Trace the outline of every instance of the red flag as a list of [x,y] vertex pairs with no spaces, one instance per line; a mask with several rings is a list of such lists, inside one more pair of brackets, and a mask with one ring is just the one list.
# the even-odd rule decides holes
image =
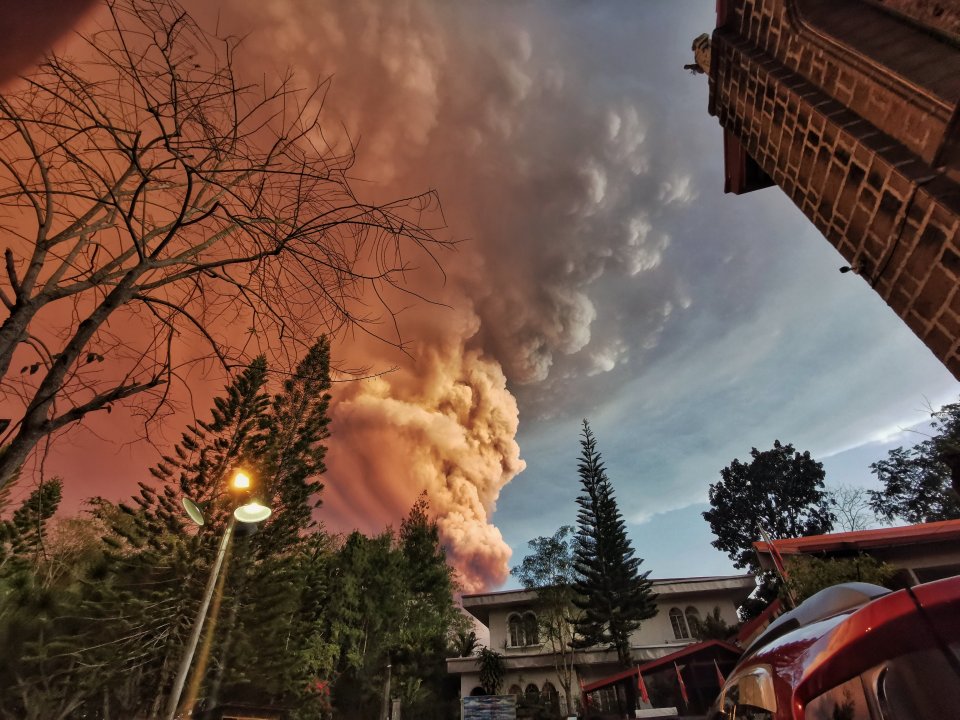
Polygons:
[[645,704],[651,704],[649,697],[648,692],[638,666],[637,684],[638,690],[640,694],[641,698]]
[[714,663],[718,681],[720,687],[722,688],[725,683],[725,678],[720,670],[718,665],[716,659],[714,659]]
[[679,668],[676,662],[674,662],[677,677],[681,696],[685,704],[685,705],[689,705],[689,700],[686,688]]

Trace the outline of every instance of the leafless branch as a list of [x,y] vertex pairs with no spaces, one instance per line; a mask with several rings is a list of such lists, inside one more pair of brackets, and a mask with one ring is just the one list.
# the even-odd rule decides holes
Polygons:
[[[410,274],[426,266],[443,278],[436,252],[451,246],[428,221],[443,216],[434,190],[377,205],[363,201],[350,185],[355,145],[337,151],[320,123],[331,83],[326,78],[306,93],[292,86],[292,73],[249,84],[234,71],[239,39],[206,34],[174,0],[108,0],[109,22],[85,37],[86,47],[75,59],[50,54],[35,72],[0,98],[0,226],[6,238],[0,300],[7,313],[0,323],[0,397],[22,403],[0,458],[0,487],[11,480],[44,437],[116,402],[138,403],[149,423],[172,401],[171,387],[180,375],[172,360],[175,351],[181,363],[216,363],[222,373],[245,361],[247,343],[266,345],[281,359],[298,355],[286,346],[309,346],[320,331],[332,334],[358,330],[403,350],[404,342],[396,316],[399,298],[430,301],[410,288]],[[184,358],[176,339],[193,334],[208,350]],[[239,319],[257,335],[237,331]]]

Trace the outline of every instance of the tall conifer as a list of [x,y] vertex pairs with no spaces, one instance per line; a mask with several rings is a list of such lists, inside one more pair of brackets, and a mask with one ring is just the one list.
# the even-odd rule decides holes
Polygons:
[[616,649],[620,663],[626,666],[630,663],[629,635],[640,626],[642,620],[653,617],[657,611],[648,572],[640,573],[641,559],[634,557],[635,552],[626,533],[626,528],[588,422],[583,420],[582,451],[578,468],[582,491],[576,502],[579,506],[574,553],[576,575],[574,604],[583,612],[576,624],[577,647],[587,647],[604,644]]

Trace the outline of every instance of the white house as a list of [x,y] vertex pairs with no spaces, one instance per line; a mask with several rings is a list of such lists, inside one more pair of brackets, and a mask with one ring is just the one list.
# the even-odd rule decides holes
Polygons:
[[[501,692],[526,696],[539,695],[558,699],[560,713],[567,712],[551,649],[540,637],[537,594],[529,589],[463,595],[463,608],[490,630],[490,648],[504,654],[507,672]],[[636,663],[644,663],[671,654],[695,642],[691,632],[693,620],[702,618],[719,608],[721,617],[730,625],[738,623],[736,609],[756,587],[752,574],[732,576],[681,578],[653,580],[653,589],[656,594],[657,616],[644,621],[631,637],[631,656]],[[617,664],[616,651],[594,647],[577,653],[574,695],[579,696],[578,682],[588,685],[624,669]],[[460,675],[461,697],[481,693],[478,662],[475,657],[447,659],[448,672]]]

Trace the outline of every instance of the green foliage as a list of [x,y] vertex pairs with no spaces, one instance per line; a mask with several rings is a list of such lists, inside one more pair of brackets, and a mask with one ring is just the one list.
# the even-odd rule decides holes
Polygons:
[[960,464],[960,403],[953,403],[932,413],[932,426],[936,434],[910,448],[899,447],[889,452],[887,458],[871,464],[871,471],[883,484],[883,490],[870,492],[870,504],[875,513],[888,521],[905,521],[913,524],[960,518],[960,497],[957,493]]
[[0,520],[0,567],[9,559],[22,562],[30,561],[42,553],[48,524],[58,508],[62,495],[62,481],[58,476],[37,487],[13,513],[11,520]]
[[473,656],[479,645],[479,640],[474,630],[470,630],[466,628],[457,628],[450,639],[449,650],[454,657],[464,658]]
[[479,669],[479,681],[487,695],[498,695],[502,686],[506,671],[504,660],[502,654],[485,646],[477,652]]
[[[328,434],[329,345],[321,338],[272,398],[266,391],[268,368],[261,357],[234,378],[212,407],[210,419],[191,425],[130,502],[116,505],[95,497],[88,517],[61,523],[52,543],[47,527],[59,500],[59,480],[43,485],[3,524],[0,591],[0,716],[45,720],[56,718],[156,717],[163,708],[219,544],[238,498],[229,495],[225,481],[238,465],[247,469],[274,514],[253,534],[236,533],[225,566],[225,587],[196,710],[203,712],[224,700],[285,708],[293,719],[327,716],[334,709],[343,720],[370,718],[380,706],[386,664],[393,665],[393,695],[402,698],[407,715],[430,720],[451,716],[459,691],[446,672],[447,642],[453,630],[466,627],[453,598],[455,583],[425,498],[421,496],[397,532],[333,538],[316,525],[311,514],[318,504]],[[200,503],[207,521],[200,529],[189,523],[179,502],[185,494]]]
[[574,629],[581,616],[573,603],[575,593],[574,586],[577,579],[574,554],[574,527],[562,526],[550,537],[539,537],[527,542],[532,552],[523,559],[520,565],[510,571],[526,588],[536,590],[538,599],[537,614],[540,634],[551,651],[555,670],[566,699],[567,707],[572,707],[572,688],[575,656],[574,643],[575,638]]
[[[884,586],[890,581],[897,569],[868,555],[861,554],[851,558],[821,558],[810,556],[801,556],[789,558],[785,561],[788,575],[787,585],[793,592],[799,603],[823,589],[840,583],[851,582],[863,582]],[[787,595],[782,589],[781,597]]]
[[762,451],[752,448],[750,463],[744,463],[737,459],[721,470],[721,481],[710,485],[709,498],[711,509],[703,514],[716,538],[711,545],[726,552],[736,567],[757,570],[757,561],[751,544],[759,538],[758,528],[762,526],[775,538],[793,538],[830,532],[835,520],[824,484],[824,473],[822,464],[813,460],[808,452],[798,453],[791,444],[782,445],[778,439],[771,450]]
[[90,529],[91,522],[50,523],[60,499],[60,480],[55,479],[34,491],[18,509],[6,527],[15,534],[6,544],[7,555],[0,569],[0,687],[0,717],[43,720],[64,717],[72,713],[87,695],[96,690],[95,678],[89,673],[77,674],[78,658],[62,653],[57,641],[58,627],[65,623],[76,628],[78,621],[73,615],[83,591],[82,576],[98,559],[96,535],[102,528]]
[[520,565],[510,571],[526,589],[535,589],[568,586],[572,585],[576,578],[574,563],[572,538],[575,530],[572,526],[566,525],[560,527],[552,537],[539,537],[529,541],[528,545],[532,552],[523,558]]
[[335,671],[339,678],[334,691],[334,704],[342,717],[365,717],[374,714],[380,705],[384,670],[388,662],[392,667],[392,683],[401,695],[407,694],[405,712],[415,717],[434,717],[442,708],[448,692],[445,664],[447,637],[451,626],[458,622],[460,614],[453,602],[453,577],[440,542],[438,525],[429,517],[426,499],[421,495],[395,536],[391,531],[369,540],[356,532],[348,537],[338,556],[337,583],[327,615],[327,635],[339,648],[339,659]]
[[584,420],[581,444],[582,452],[578,470],[583,491],[576,501],[579,506],[574,553],[575,581],[573,603],[583,614],[577,618],[574,646],[583,647],[605,644],[617,650],[619,662],[625,666],[630,663],[629,639],[632,632],[639,628],[642,620],[653,617],[657,612],[648,572],[641,573],[638,569],[643,560],[636,558],[626,532],[626,528],[588,422]]
[[691,631],[694,638],[701,642],[709,640],[721,640],[726,641],[735,633],[737,628],[729,626],[727,622],[721,617],[721,612],[719,606],[715,606],[712,612],[708,613],[706,617],[694,622]]
[[772,571],[759,571],[755,573],[757,586],[753,593],[738,607],[738,616],[742,622],[746,622],[756,617],[762,613],[779,597],[782,584],[776,573]]

